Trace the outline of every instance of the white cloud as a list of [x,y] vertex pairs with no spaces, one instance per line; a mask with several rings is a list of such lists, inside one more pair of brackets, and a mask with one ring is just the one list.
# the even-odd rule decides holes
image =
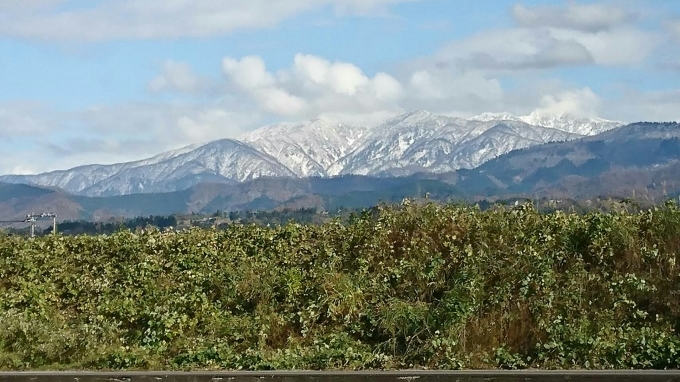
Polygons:
[[540,106],[536,111],[540,114],[552,116],[557,116],[568,115],[579,118],[585,118],[598,117],[600,114],[602,102],[599,96],[588,87],[581,89],[571,90],[565,91],[555,95],[546,95],[541,99]]
[[[644,62],[662,42],[662,37],[658,32],[645,30],[634,25],[639,17],[639,13],[611,2],[599,2],[584,4],[580,4],[574,1],[569,1],[563,6],[538,6],[530,8],[518,3],[513,8],[513,15],[518,24],[526,29],[528,33],[548,33],[555,39],[562,42],[569,42],[582,46],[591,58],[592,62],[598,65],[633,65]],[[563,61],[567,57],[575,57],[574,53],[581,51],[574,49],[576,45],[572,45],[571,49],[559,52],[556,62]]]
[[0,103],[0,137],[7,139],[14,137],[35,135],[44,133],[52,127],[49,116],[51,112],[39,104],[32,102],[8,102],[4,103]]
[[[564,41],[559,41],[548,31],[537,31],[514,28],[515,29],[488,30],[468,37],[453,41],[444,46],[434,58],[441,64],[468,69],[517,69],[523,65],[535,67],[549,51],[555,50]],[[570,57],[569,62],[574,61]]]
[[579,4],[570,0],[564,7],[560,6],[540,6],[529,8],[521,4],[517,4],[513,7],[512,12],[515,19],[521,26],[534,28],[535,27],[544,27],[577,30],[587,32],[599,32],[632,22],[637,18],[636,14],[624,8],[607,3]]
[[647,31],[631,27],[627,27],[609,31],[603,31],[595,33],[591,33],[569,30],[554,30],[550,32],[559,39],[576,41],[585,47],[592,56],[594,60],[595,64],[608,66],[611,65],[634,65],[642,62],[649,58],[657,47],[661,44],[662,40],[661,36],[656,32]]
[[267,72],[265,63],[259,56],[248,56],[238,60],[228,57],[223,59],[222,66],[223,70],[227,76],[231,78],[234,83],[245,89],[253,89],[270,87],[274,85],[274,79],[272,75]]
[[428,103],[443,103],[450,104],[450,107],[459,107],[463,109],[467,109],[465,98],[474,103],[483,100],[482,104],[500,101],[503,96],[503,90],[499,81],[493,78],[486,78],[481,72],[469,72],[461,73],[436,70],[421,70],[413,73],[409,82],[412,93],[411,102],[424,106]]
[[376,98],[380,101],[384,101],[397,100],[403,96],[403,86],[395,78],[385,73],[377,73],[375,77],[371,80],[372,84],[371,88]]
[[82,130],[99,137],[116,137],[120,139],[134,139],[152,142],[149,147],[148,152],[158,152],[159,148],[164,149],[222,138],[232,138],[256,126],[256,121],[260,119],[260,115],[248,109],[247,105],[236,100],[227,98],[218,103],[130,103],[116,106],[92,108],[63,117],[78,122],[80,126],[85,126]]
[[670,33],[673,38],[680,40],[680,19],[672,19],[674,20],[670,20],[665,23],[666,30]]
[[453,41],[446,45],[435,55],[429,59],[441,67],[456,68],[467,70],[500,71],[511,71],[545,69],[568,66],[585,65],[628,65],[637,64],[649,58],[661,42],[661,37],[657,33],[629,27],[594,33],[563,29],[533,29],[517,28],[489,30],[461,39]]
[[680,121],[680,89],[670,89],[666,90],[645,92],[634,90],[629,90],[625,91],[621,99],[613,100],[607,103],[606,108],[612,115],[621,116],[624,120],[637,121]]
[[[310,55],[297,54],[294,60],[293,74],[296,80],[301,82],[308,90],[315,91],[330,92],[350,96],[354,96],[363,88],[371,85],[371,80],[365,75],[361,69],[351,63],[339,62],[332,63],[324,59]],[[381,73],[379,81],[389,81],[388,75]]]
[[441,66],[459,68],[465,70],[485,70],[489,71],[545,69],[562,66],[582,65],[591,64],[593,59],[589,51],[579,42],[570,38],[558,38],[547,30],[540,30],[518,29],[511,29],[486,31],[466,38],[454,41],[446,45],[433,59]]
[[0,35],[23,38],[56,41],[99,41],[125,39],[169,39],[181,37],[201,37],[223,35],[236,30],[269,27],[291,16],[326,6],[333,6],[337,12],[365,14],[375,11],[382,11],[391,4],[415,0],[207,0],[144,0],[103,0],[92,6],[68,10],[55,6],[64,2],[57,0],[29,0],[33,7],[20,7],[18,0],[4,0],[9,2],[2,7],[6,12],[0,14]]
[[189,64],[182,62],[178,62],[169,60],[164,63],[162,74],[154,78],[149,84],[149,88],[152,92],[171,91],[175,91],[187,93],[195,93],[205,89],[205,81],[195,74]]
[[397,103],[404,93],[401,83],[387,73],[377,73],[372,79],[365,75],[361,69],[352,64],[344,62],[332,62],[316,56],[299,54],[295,57],[291,68],[274,73],[269,72],[261,58],[250,56],[239,59],[225,58],[222,65],[224,73],[236,92],[244,95],[253,101],[257,109],[274,115],[301,119],[329,115],[351,114],[355,116],[363,114],[371,115],[388,110],[398,110]]
[[[227,99],[222,103],[133,103],[102,107],[93,107],[80,111],[68,113],[49,112],[42,104],[31,104],[23,107],[21,113],[32,116],[34,122],[29,130],[22,131],[8,130],[7,134],[0,133],[0,150],[4,157],[0,167],[0,173],[14,173],[39,172],[68,168],[87,163],[115,163],[146,158],[164,151],[178,148],[191,144],[226,138],[234,138],[249,130],[261,126],[262,116],[237,100]],[[40,126],[40,131],[33,130],[33,126]]]
[[[177,142],[189,142],[191,143],[204,142],[229,137],[233,138],[242,133],[245,129],[254,124],[254,120],[247,114],[243,114],[236,111],[232,111],[221,108],[209,108],[196,112],[192,115],[185,115],[179,118],[176,122],[177,129],[185,139]],[[174,145],[176,142],[167,142]]]
[[[393,72],[368,72],[353,63],[306,54],[296,54],[286,68],[272,71],[260,56],[226,57],[220,62],[224,78],[208,78],[196,73],[188,63],[169,60],[162,65],[160,73],[147,84],[150,91],[187,94],[181,102],[163,103],[141,102],[95,107],[77,112],[56,113],[37,103],[0,103],[0,149],[6,157],[0,171],[47,170],[94,162],[110,162],[138,159],[193,143],[238,136],[266,123],[323,117],[355,124],[374,124],[407,109],[426,109],[432,112],[467,117],[484,111],[507,111],[522,115],[534,111],[546,114],[568,114],[579,117],[602,117],[629,121],[680,119],[680,90],[649,92],[629,91],[616,100],[611,94],[599,95],[584,84],[563,83],[553,69],[569,66],[634,66],[647,61],[659,60],[664,31],[644,28],[636,24],[637,13],[616,5],[624,1],[582,4],[567,1],[563,7],[517,5],[511,10],[517,27],[485,30],[450,42],[431,55],[402,64]],[[0,0],[0,37],[66,41],[103,41],[121,39],[164,39],[224,35],[236,30],[269,27],[294,15],[326,7],[340,14],[381,14],[392,4],[413,0],[105,0],[87,3],[67,12],[68,0]],[[22,159],[20,145],[32,141],[35,147],[30,164]],[[658,24],[680,40],[680,20]],[[673,68],[674,54],[667,53],[668,68]],[[611,83],[610,88],[620,88],[621,84]]]
[[264,62],[260,57],[252,56],[248,56],[239,60],[231,58],[224,58],[222,64],[223,71],[230,81],[242,91],[255,100],[264,111],[284,116],[295,115],[301,113],[307,106],[303,99],[291,94],[279,86],[273,74],[267,72],[266,66]]

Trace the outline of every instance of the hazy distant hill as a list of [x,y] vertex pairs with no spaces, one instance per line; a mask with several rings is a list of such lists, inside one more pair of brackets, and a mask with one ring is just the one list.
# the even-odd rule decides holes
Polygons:
[[[372,206],[381,202],[399,202],[405,198],[421,196],[428,193],[434,198],[444,200],[453,197],[461,198],[462,194],[451,185],[441,180],[424,178],[420,176],[396,178],[377,178],[357,176],[345,176],[330,179],[320,178],[295,179],[285,178],[261,178],[248,182],[236,184],[202,183],[186,190],[166,193],[137,194],[103,197],[88,197],[68,194],[29,186],[4,184],[0,188],[0,211],[5,216],[19,218],[31,212],[55,212],[62,219],[81,219],[105,220],[111,217],[128,217],[196,212],[207,213],[236,210],[267,210],[284,207],[295,208],[315,207],[321,209],[336,207],[358,208]],[[28,189],[31,195],[20,197]]]

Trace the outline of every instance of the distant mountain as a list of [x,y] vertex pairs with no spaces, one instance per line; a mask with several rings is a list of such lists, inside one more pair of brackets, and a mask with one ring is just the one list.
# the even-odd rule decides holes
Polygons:
[[566,117],[552,118],[538,116],[516,117],[509,114],[485,114],[468,120],[435,115],[422,111],[414,111],[400,115],[374,127],[348,126],[338,122],[315,120],[297,124],[280,124],[263,127],[236,140],[226,139],[167,152],[145,160],[111,165],[90,165],[35,175],[9,175],[0,177],[0,181],[58,188],[70,193],[91,197],[180,191],[205,182],[230,184],[247,181],[261,177],[282,177],[301,178],[313,176],[329,177],[341,174],[353,174],[373,176],[405,176],[421,172],[440,173],[473,168],[510,151],[556,141],[569,141],[618,127],[620,123],[601,120],[579,120]]
[[11,221],[23,221],[28,213],[53,213],[58,211],[60,220],[67,219],[74,220],[87,217],[87,214],[83,214],[82,207],[76,202],[72,200],[72,196],[58,191],[21,184],[12,184],[0,183],[0,221],[6,222],[2,225],[7,225]]
[[373,129],[362,145],[350,154],[346,161],[343,173],[350,174],[376,175],[389,174],[406,174],[418,172],[432,172],[437,173],[450,172],[460,168],[473,168],[493,158],[513,150],[555,141],[573,140],[583,136],[555,129],[529,125],[525,123],[511,120],[498,120],[482,121],[436,116],[426,112],[413,112],[394,118]]
[[[457,188],[469,195],[490,196],[514,194],[519,195],[567,195],[573,198],[587,198],[602,195],[630,196],[634,193],[649,192],[672,192],[680,189],[680,125],[676,123],[637,123],[574,141],[550,143],[512,152],[489,161],[474,169],[458,171]],[[666,189],[662,190],[662,181]]]
[[23,183],[51,187],[58,187],[71,193],[90,196],[108,196],[141,193],[155,193],[182,190],[203,182],[242,182],[265,176],[295,177],[296,175],[274,158],[238,141],[226,139],[212,142],[198,147],[191,147],[159,155],[148,160],[112,165],[95,165],[78,167],[70,170],[58,171],[30,176],[0,176],[0,182]]
[[345,156],[353,146],[365,136],[368,128],[362,127],[348,126],[341,123],[316,119],[305,123],[297,124],[280,124],[267,126],[240,137],[242,141],[275,158],[299,177],[322,176],[322,177],[338,175],[342,169],[339,160]]
[[[21,218],[31,212],[55,212],[63,219],[80,219],[105,220],[110,218],[197,212],[203,213],[238,210],[262,210],[315,207],[319,209],[367,207],[381,202],[397,202],[409,197],[419,197],[428,193],[433,200],[473,200],[518,197],[545,197],[583,199],[604,196],[650,198],[656,200],[680,194],[680,125],[676,123],[637,123],[599,134],[570,141],[554,142],[511,151],[474,168],[445,173],[421,173],[397,177],[384,177],[353,175],[308,178],[259,176],[254,172],[222,165],[219,161],[206,162],[203,158],[222,158],[226,149],[229,154],[241,146],[229,141],[220,141],[156,163],[160,169],[168,168],[167,172],[155,171],[158,177],[172,178],[173,168],[181,174],[184,170],[173,163],[184,156],[184,166],[191,166],[207,180],[187,187],[179,191],[92,197],[68,194],[57,189],[49,189],[19,184],[0,184],[0,214],[8,219]],[[509,137],[517,127],[524,129],[523,123],[514,121],[485,129],[475,139],[491,140],[494,133]],[[273,163],[271,157],[252,154],[252,168]],[[226,182],[224,177],[208,177],[212,173],[228,173],[243,180]]]
[[34,175],[13,175],[0,177],[1,182],[31,184],[46,187],[54,187],[62,189],[72,193],[88,193],[88,189],[102,182],[105,182],[118,174],[127,172],[133,169],[151,166],[176,157],[196,149],[199,146],[188,146],[178,150],[166,152],[145,160],[111,165],[89,165],[81,166],[68,170],[56,171]]
[[574,134],[585,136],[596,135],[616,128],[624,125],[624,123],[596,118],[591,119],[583,118],[580,119],[567,116],[553,116],[538,112],[534,112],[526,116],[515,116],[509,113],[485,113],[472,118],[470,120],[482,121],[486,122],[491,121],[514,121],[523,122],[530,125],[555,129]]
[[[455,188],[444,180],[418,176],[391,178],[386,179],[360,176],[347,176],[331,178],[258,178],[254,180],[233,184],[213,183],[202,183],[185,190],[165,193],[150,193],[100,197],[91,197],[65,194],[61,192],[24,185],[0,184],[0,214],[6,218],[1,220],[21,220],[29,213],[56,212],[60,221],[84,219],[96,221],[106,221],[111,218],[188,213],[212,213],[216,211],[251,210],[267,210],[287,208],[306,208],[315,207],[321,210],[329,208],[353,208],[370,207],[381,202],[399,202],[405,198],[418,197],[428,193],[434,198],[440,200],[463,197]],[[9,224],[0,222],[0,227]]]

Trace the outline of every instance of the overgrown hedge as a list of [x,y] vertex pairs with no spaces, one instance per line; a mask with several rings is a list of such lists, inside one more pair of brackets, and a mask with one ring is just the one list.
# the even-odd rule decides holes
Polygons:
[[289,225],[281,228],[234,226],[224,231],[194,229],[185,233],[125,232],[96,237],[47,237],[34,240],[0,236],[0,369],[287,369],[468,368],[679,368],[680,359],[680,208],[673,204],[640,213],[540,214],[529,206],[481,212],[469,206],[405,205],[398,207],[382,207],[347,224],[333,223],[320,226]]

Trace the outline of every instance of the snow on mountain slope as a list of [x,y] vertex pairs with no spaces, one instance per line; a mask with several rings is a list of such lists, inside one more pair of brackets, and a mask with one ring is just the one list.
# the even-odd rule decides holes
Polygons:
[[0,177],[0,182],[29,184],[46,187],[56,187],[79,195],[100,196],[183,190],[201,182],[240,182],[264,176],[281,177],[335,176],[341,174],[384,175],[403,175],[418,172],[446,172],[464,168],[474,168],[489,160],[513,150],[555,141],[571,140],[611,130],[622,124],[603,120],[582,120],[565,117],[546,117],[536,113],[520,118],[507,113],[497,114],[486,113],[470,119],[440,116],[424,111],[412,111],[393,118],[374,127],[354,127],[331,121],[313,120],[302,123],[286,123],[267,126],[243,136],[240,141],[227,139],[166,152],[145,160],[111,165],[91,165],[36,175],[21,176],[13,175]]
[[[510,152],[514,150],[526,148],[552,142],[574,140],[583,136],[555,129],[529,125],[522,122],[506,121],[504,122],[494,122],[493,126],[480,135],[464,143],[459,148],[446,164],[456,169],[464,168],[471,169],[499,156]],[[452,171],[445,168],[437,171]]]
[[510,113],[505,112],[497,113],[486,112],[470,118],[470,121],[488,122],[495,121],[521,121],[521,117],[518,117]]
[[[203,181],[242,182],[264,176],[286,176],[295,177],[295,174],[282,165],[274,158],[238,141],[226,139],[212,142],[192,149],[187,148],[176,151],[161,154],[148,160],[124,164],[87,166],[52,174],[55,178],[50,178],[50,173],[33,176],[22,176],[20,180],[14,176],[3,177],[2,181],[13,183],[28,183],[38,185],[58,184],[58,180],[69,178],[80,182],[65,182],[63,186],[57,186],[75,194],[91,196],[106,196],[148,192],[161,192],[174,191],[188,188]],[[100,176],[88,178],[87,177],[95,172]]]
[[535,112],[527,116],[521,118],[522,121],[532,125],[552,128],[572,133],[589,136],[596,135],[616,128],[624,125],[623,123],[601,119],[576,119],[565,116],[548,116]]
[[530,125],[551,128],[585,136],[589,136],[598,134],[623,126],[625,123],[596,118],[592,119],[579,119],[564,115],[562,116],[552,116],[536,111],[526,116],[515,116],[509,113],[485,113],[471,118],[470,120],[481,121],[520,121]]
[[330,176],[337,175],[342,168],[338,164],[339,159],[345,156],[350,148],[364,136],[367,130],[365,127],[348,126],[338,122],[327,121],[317,119],[299,124],[288,123],[266,126],[241,137],[242,141],[275,158],[299,177],[322,176]]
[[10,175],[0,176],[0,181],[10,183],[20,183],[37,185],[44,187],[59,188],[75,194],[82,194],[84,190],[121,172],[136,168],[148,166],[177,157],[193,150],[201,145],[191,145],[178,149],[162,153],[147,159],[131,162],[108,165],[86,165],[77,167],[67,170],[54,171],[35,175]]
[[454,171],[460,168],[473,168],[489,160],[513,150],[549,142],[576,139],[582,136],[555,129],[529,125],[519,121],[483,121],[441,117],[425,113],[407,114],[391,120],[374,130],[362,147],[352,153],[343,172],[349,174],[373,175],[421,172],[445,172]]
[[363,142],[343,160],[343,174],[350,174],[369,175],[382,172],[386,170],[411,165],[402,156],[413,146],[429,141],[442,134],[443,130],[447,132],[448,139],[453,140],[465,133],[463,125],[467,122],[461,119],[434,115],[428,112],[420,111],[412,111],[389,120],[382,124],[372,129]]
[[242,182],[265,176],[278,177],[296,177],[293,173],[275,159],[249,146],[234,140],[225,139],[212,142],[184,154],[148,166],[132,168],[126,171],[122,171],[102,182],[96,184],[86,189],[87,194],[94,195],[114,195],[147,192],[165,192],[185,189],[204,181],[223,182]]

